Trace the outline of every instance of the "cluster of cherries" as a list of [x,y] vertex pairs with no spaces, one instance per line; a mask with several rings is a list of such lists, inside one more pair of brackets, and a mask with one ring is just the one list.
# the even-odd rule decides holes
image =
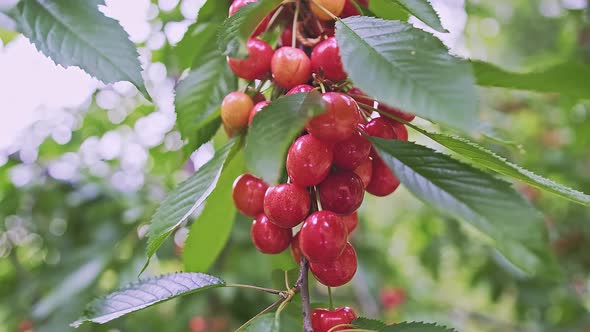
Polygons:
[[[408,140],[408,132],[403,124],[384,116],[379,118],[374,110],[393,115],[406,121],[412,121],[414,116],[374,100],[358,89],[350,86],[340,58],[338,45],[334,35],[332,15],[344,17],[359,14],[357,7],[348,0],[315,0],[300,3],[303,7],[297,19],[287,15],[286,20],[300,20],[296,31],[289,27],[284,28],[279,47],[275,50],[267,43],[257,37],[275,23],[269,18],[263,20],[247,44],[248,56],[243,59],[228,58],[228,65],[237,76],[249,81],[271,81],[274,90],[287,95],[321,89],[326,111],[308,120],[305,130],[292,144],[288,152],[286,163],[288,182],[269,187],[263,180],[250,174],[243,174],[234,182],[233,197],[237,209],[243,214],[254,218],[251,229],[251,237],[257,249],[263,253],[278,254],[290,246],[293,257],[298,262],[305,257],[315,278],[321,283],[330,287],[342,286],[352,279],[357,269],[357,256],[348,238],[358,225],[357,211],[363,200],[365,191],[376,196],[386,196],[394,192],[401,183],[376,153],[366,135],[388,139]],[[270,103],[261,93],[255,91],[231,92],[223,100],[221,114],[224,130],[231,136],[248,128],[256,114]],[[351,323],[357,315],[349,308],[345,307],[334,310],[317,309],[311,314],[314,332],[339,331],[333,326]],[[230,8],[230,16],[246,4],[257,0],[235,0]],[[288,13],[299,12],[291,7],[296,4],[288,3],[281,10]],[[356,1],[361,5],[367,6],[367,1]]]

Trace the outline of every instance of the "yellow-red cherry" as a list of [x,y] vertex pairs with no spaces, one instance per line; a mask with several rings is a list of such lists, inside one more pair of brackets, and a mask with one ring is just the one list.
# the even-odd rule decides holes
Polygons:
[[314,332],[329,332],[342,331],[350,329],[350,327],[342,326],[344,327],[333,328],[339,325],[351,324],[357,317],[355,313],[351,308],[347,307],[340,307],[333,310],[317,308],[312,311],[311,316],[312,327]]
[[336,213],[345,215],[350,214],[357,210],[362,203],[364,195],[364,188],[362,180],[359,176],[352,171],[343,170],[333,172],[323,181],[317,187],[321,204],[324,209],[332,211]]
[[249,116],[250,112],[254,105],[252,99],[247,94],[237,91],[236,92],[232,92],[225,97],[221,106],[221,118],[226,130],[232,132],[237,131],[247,126]]
[[304,222],[299,233],[299,244],[302,254],[311,262],[321,262],[325,263],[330,262],[337,258],[342,252],[347,242],[348,231],[340,216],[330,211],[324,210],[312,213]]
[[315,137],[323,141],[330,143],[334,143],[342,141],[351,137],[356,132],[356,127],[359,123],[359,111],[358,106],[354,100],[346,94],[335,92],[329,92],[322,95],[326,110],[322,113],[312,118],[307,122],[306,127],[307,131]]
[[310,269],[317,280],[324,285],[331,287],[339,287],[349,282],[355,275],[357,268],[357,258],[355,250],[350,243],[347,243],[341,255],[334,260],[327,263],[310,263]]
[[[333,20],[333,16],[339,16],[343,10],[345,4],[345,0],[316,0],[310,2],[310,7],[312,11],[320,20],[327,21]],[[326,9],[329,13],[325,12]]]
[[303,84],[309,81],[311,77],[311,61],[305,52],[297,48],[283,46],[274,52],[271,61],[271,71],[275,81],[285,88],[290,89],[298,85]]
[[292,239],[292,230],[287,228],[282,228],[270,222],[265,213],[260,213],[253,222],[251,228],[251,237],[256,248],[263,253],[270,254],[277,254],[288,248]]
[[311,201],[309,193],[305,188],[291,183],[285,183],[267,189],[264,199],[264,212],[273,223],[280,227],[287,228],[291,228],[296,226],[304,220],[308,214],[311,206]]
[[255,217],[264,210],[263,204],[266,191],[268,189],[268,185],[262,180],[250,174],[243,174],[236,179],[233,185],[232,198],[237,209],[246,216]]
[[332,148],[325,143],[308,134],[300,137],[291,145],[287,155],[286,166],[287,172],[293,183],[304,187],[316,185],[323,181],[329,173],[333,160],[333,155]]
[[311,54],[311,63],[312,71],[316,73],[322,73],[324,78],[333,81],[340,81],[346,79],[348,75],[344,70],[341,58],[339,52],[339,48],[335,37],[330,37],[315,46]]
[[267,43],[258,39],[249,39],[246,45],[248,53],[248,57],[244,59],[228,58],[228,64],[233,72],[239,77],[247,80],[264,79],[270,72],[272,55],[274,54],[272,47]]

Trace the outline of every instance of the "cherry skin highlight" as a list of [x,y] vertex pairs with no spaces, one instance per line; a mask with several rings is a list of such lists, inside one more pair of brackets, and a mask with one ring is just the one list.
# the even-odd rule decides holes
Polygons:
[[300,84],[302,85],[298,85],[290,89],[286,94],[287,96],[290,95],[298,93],[303,93],[308,92],[313,90],[315,89],[311,86],[306,84]]
[[270,73],[272,56],[274,52],[271,46],[267,43],[258,39],[249,39],[247,43],[248,57],[244,59],[227,58],[228,64],[236,76],[248,80],[263,79]]
[[321,204],[323,208],[336,213],[345,215],[350,214],[358,209],[362,203],[364,195],[364,188],[362,180],[358,175],[351,171],[338,171],[330,174],[323,182],[319,184],[318,189]]
[[311,67],[313,72],[318,73],[322,73],[325,78],[332,81],[338,81],[346,79],[348,76],[344,70],[339,52],[339,48],[335,37],[330,37],[315,46],[311,54]]
[[239,130],[247,125],[250,112],[254,105],[252,99],[246,94],[242,92],[232,92],[224,98],[221,107],[221,118],[224,125],[228,131],[234,131]]
[[241,213],[247,216],[254,217],[263,212],[263,207],[264,197],[268,186],[264,181],[250,174],[243,174],[236,179],[233,185],[232,197],[236,207]]
[[346,244],[348,233],[345,225],[339,216],[331,211],[324,210],[312,213],[304,222],[299,234],[299,244],[302,254],[311,262],[330,262],[337,258],[342,252]]
[[339,287],[349,282],[355,275],[357,268],[357,258],[355,250],[350,243],[347,243],[341,255],[334,260],[327,263],[310,263],[310,269],[317,280],[324,285],[331,287]]
[[251,237],[256,248],[263,253],[270,254],[277,254],[289,247],[292,237],[292,230],[287,228],[282,228],[270,222],[265,214],[260,213],[253,222],[251,228]]
[[270,104],[270,101],[260,101],[262,102],[258,102],[251,110],[248,121],[248,125],[250,126],[255,116],[258,112],[263,111],[261,110],[269,104]]
[[322,98],[326,106],[326,110],[322,113],[312,118],[307,122],[306,127],[307,131],[312,135],[317,138],[328,143],[335,143],[350,138],[355,132],[357,124],[359,123],[358,106],[354,100],[345,94],[336,92],[329,92],[322,95]]
[[357,317],[355,313],[350,307],[346,307],[335,308],[332,312],[328,309],[314,309],[311,314],[311,318],[312,326],[314,332],[326,332],[341,331],[350,329],[350,327],[341,327],[333,329],[332,328],[339,325],[347,324],[351,324]]
[[351,137],[334,145],[334,164],[340,168],[348,170],[353,170],[360,166],[369,156],[372,147],[370,142],[358,132],[355,132]]
[[290,228],[294,227],[303,221],[308,214],[311,206],[311,201],[310,196],[305,188],[292,184],[282,184],[269,188],[266,192],[264,199],[264,212],[273,223],[280,227],[286,228]]
[[366,189],[370,182],[372,177],[372,159],[368,158],[360,164],[354,171],[361,179],[363,183],[363,187]]
[[303,84],[309,81],[311,77],[311,61],[305,52],[296,48],[284,46],[276,50],[271,60],[271,69],[274,80],[285,88],[290,89],[298,85]]
[[304,187],[311,186],[318,184],[325,179],[329,172],[333,161],[333,154],[332,149],[326,144],[309,134],[300,137],[292,144],[288,152],[286,163],[287,172],[293,183]]

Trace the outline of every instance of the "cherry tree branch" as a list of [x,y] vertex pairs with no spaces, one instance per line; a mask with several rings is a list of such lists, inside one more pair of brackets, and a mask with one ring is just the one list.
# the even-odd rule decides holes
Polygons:
[[309,266],[308,262],[305,257],[301,257],[300,268],[300,272],[299,277],[296,283],[296,287],[300,290],[302,301],[302,308],[303,322],[304,332],[314,332],[311,325],[310,308],[310,301],[308,283],[308,274]]

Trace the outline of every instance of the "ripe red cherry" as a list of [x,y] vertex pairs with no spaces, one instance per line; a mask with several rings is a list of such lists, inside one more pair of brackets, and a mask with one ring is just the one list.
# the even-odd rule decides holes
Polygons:
[[271,70],[275,81],[285,88],[290,89],[300,84],[303,84],[309,81],[311,76],[311,61],[304,51],[296,48],[283,46],[277,50],[272,57],[271,62]]
[[363,200],[364,194],[364,188],[363,183],[360,177],[351,171],[342,170],[330,174],[324,181],[319,184],[318,189],[321,204],[323,208],[340,214],[351,214],[359,208]]
[[335,143],[349,138],[354,134],[356,126],[359,122],[358,110],[358,106],[354,100],[345,94],[336,92],[330,92],[323,94],[322,98],[326,106],[326,111],[310,119],[306,125],[307,131],[315,137],[323,141],[330,143]]
[[[229,9],[229,16],[232,16],[236,12],[242,7],[249,3],[257,2],[259,0],[235,0],[232,4]],[[266,29],[270,21],[270,16],[266,16],[258,26],[254,32],[252,36],[256,37],[257,36],[263,33]]]
[[379,103],[378,108],[379,110],[387,113],[402,119],[403,120],[410,122],[414,120],[416,116],[413,114],[405,112],[402,111],[397,108],[381,103]]
[[[328,10],[331,14],[335,16],[339,16],[344,8],[345,0],[316,0],[322,7]],[[327,21],[333,20],[332,16],[327,13],[321,8],[317,5],[315,1],[310,3],[312,12],[317,16],[320,20]]]
[[405,125],[399,122],[392,119],[385,119],[389,122],[393,129],[395,133],[397,139],[400,140],[407,141],[409,136],[408,131]]
[[[342,18],[353,16],[361,15],[361,13],[351,1],[352,0],[346,0],[346,2],[343,10],[340,16]],[[368,8],[368,0],[356,0],[356,1],[358,5],[363,7]]]
[[351,137],[335,144],[334,147],[334,164],[342,169],[353,170],[360,166],[369,156],[372,147],[370,142],[358,132],[355,132]]
[[246,94],[242,92],[232,92],[225,97],[221,106],[221,118],[226,130],[233,132],[239,130],[247,125],[250,112],[254,105],[252,99]]
[[248,57],[244,59],[227,58],[228,63],[232,71],[239,77],[248,80],[263,79],[270,73],[271,63],[271,59],[274,52],[271,46],[267,43],[258,39],[249,39],[247,43]]
[[262,180],[249,174],[243,174],[236,179],[233,185],[233,190],[232,195],[236,208],[243,214],[252,217],[256,217],[258,214],[263,212],[263,204],[266,191],[268,187],[266,183]]
[[251,125],[253,119],[258,112],[263,111],[261,110],[269,104],[270,104],[270,101],[260,101],[262,102],[258,102],[252,109],[250,113],[248,121],[248,125]]
[[330,262],[340,256],[346,244],[348,233],[345,225],[339,216],[331,211],[324,210],[312,213],[305,221],[300,231],[299,244],[301,251],[306,258],[311,262]]
[[313,90],[315,89],[311,86],[306,84],[302,84],[294,87],[287,92],[286,95],[292,95],[292,94],[308,92]]
[[278,226],[285,228],[290,228],[294,227],[303,221],[309,212],[311,204],[310,195],[304,188],[293,184],[281,184],[270,188],[266,192],[264,199],[264,212],[272,222]]
[[281,34],[281,46],[292,46],[293,31],[291,27],[285,27],[282,33]]
[[378,137],[386,139],[396,139],[397,137],[395,132],[393,128],[389,122],[383,118],[379,117],[371,120],[366,124],[364,126],[364,131],[369,135],[374,137]]
[[359,103],[360,103],[373,107],[374,103],[374,100],[363,92],[363,91],[357,88],[353,87],[347,93],[354,99]]
[[366,191],[376,196],[380,196],[381,197],[386,196],[392,193],[399,187],[400,183],[399,179],[396,177],[386,164],[382,161],[380,157],[376,156],[375,157],[372,164],[372,175],[371,180],[369,184],[366,189]]
[[353,213],[348,215],[342,216],[341,217],[347,228],[349,235],[355,230],[358,224],[358,214],[356,211]]
[[291,254],[296,263],[299,264],[301,260],[302,253],[301,253],[299,237],[299,231],[293,238],[291,242]]
[[339,325],[347,324],[351,324],[357,317],[355,313],[351,308],[347,307],[340,307],[332,311],[325,309],[314,309],[311,314],[311,319],[313,331],[316,332],[341,331],[351,329],[348,327],[341,327],[333,329],[332,328]]
[[257,249],[263,253],[270,254],[277,254],[285,250],[290,245],[292,237],[292,230],[289,228],[283,228],[276,225],[269,221],[268,217],[264,213],[260,213],[253,222],[251,228],[251,235],[253,242]]
[[357,258],[355,250],[350,243],[347,243],[341,255],[334,260],[327,263],[310,263],[310,269],[317,280],[324,285],[331,287],[339,287],[349,282],[355,275],[357,268]]
[[357,174],[361,179],[363,183],[364,188],[366,188],[369,184],[371,180],[372,176],[372,160],[368,157],[363,163],[354,170],[355,174]]
[[407,296],[405,290],[401,288],[396,288],[392,289],[388,288],[389,289],[383,289],[380,293],[380,299],[383,306],[387,310],[396,308],[397,307],[405,302]]
[[333,160],[333,153],[331,148],[326,144],[311,135],[305,135],[298,138],[291,146],[288,152],[286,163],[287,172],[293,183],[304,187],[311,186],[318,184],[324,180],[329,173]]
[[324,77],[332,81],[338,81],[346,79],[348,76],[344,70],[339,52],[339,48],[335,37],[330,37],[315,46],[311,54],[311,63],[312,71],[318,73],[322,72]]

